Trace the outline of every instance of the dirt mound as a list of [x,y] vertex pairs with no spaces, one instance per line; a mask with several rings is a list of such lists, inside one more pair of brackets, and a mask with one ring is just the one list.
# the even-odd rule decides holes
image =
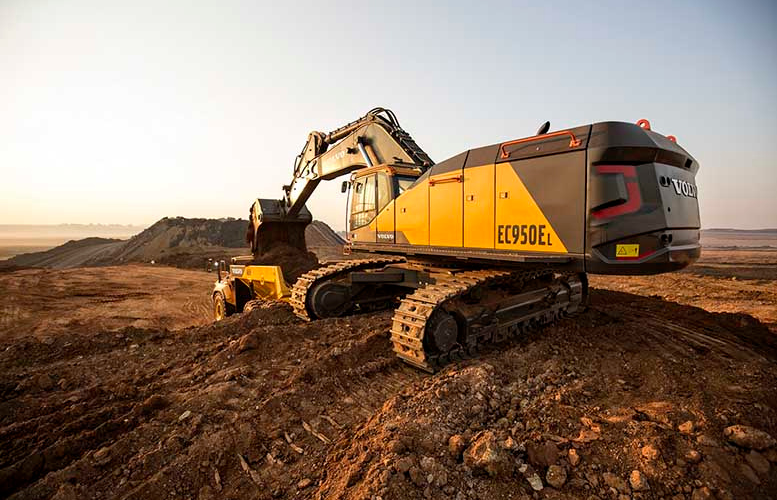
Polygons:
[[171,218],[165,217],[129,240],[115,257],[121,260],[148,260],[156,258],[162,254],[173,249],[213,247],[238,248],[245,248],[244,234],[247,221],[240,219],[189,219],[181,217]]
[[[532,491],[541,491],[540,498],[630,498],[712,498],[766,498],[777,492],[777,472],[771,462],[777,461],[777,449],[769,447],[768,459],[748,447],[736,447],[726,436],[729,425],[744,421],[775,436],[777,342],[773,334],[755,319],[741,315],[721,317],[700,310],[617,293],[596,291],[592,310],[573,321],[533,334],[501,354],[487,354],[482,361],[463,367],[452,367],[388,402],[358,431],[352,441],[344,441],[329,454],[326,470],[338,471],[321,483],[321,496],[336,498],[451,498],[531,498]],[[638,320],[661,310],[668,321]],[[747,409],[753,403],[765,411],[755,416]]]
[[346,241],[325,223],[320,221],[314,221],[309,225],[307,227],[305,233],[306,243],[309,248],[320,247],[336,247],[344,245]]
[[268,251],[258,258],[254,259],[253,263],[259,265],[274,265],[281,266],[285,280],[289,283],[294,283],[299,276],[311,270],[319,265],[319,260],[316,254],[283,244],[274,244]]
[[125,242],[117,239],[91,237],[79,240],[72,240],[52,249],[46,251],[19,255],[7,260],[0,262],[2,266],[7,268],[18,267],[46,267],[59,269],[85,266],[109,257],[115,253]]
[[745,315],[719,315],[653,298],[593,290],[591,311],[482,353],[480,357],[428,376],[397,361],[387,340],[390,312],[305,323],[295,318],[287,306],[275,304],[208,326],[175,331],[156,331],[132,328],[88,335],[64,334],[44,343],[31,339],[0,345],[0,492],[15,498],[392,498],[619,498],[768,498],[777,493],[777,451],[763,435],[728,426],[741,423],[777,437],[777,346],[772,331]]
[[99,238],[88,238],[72,241],[46,251],[19,255],[3,262],[3,266],[40,267],[60,269],[89,266],[100,266],[153,261],[182,267],[197,268],[204,268],[206,258],[218,258],[245,253],[244,230],[247,222],[239,219],[188,219],[180,217],[172,218],[165,217],[159,221],[128,240],[122,240]]

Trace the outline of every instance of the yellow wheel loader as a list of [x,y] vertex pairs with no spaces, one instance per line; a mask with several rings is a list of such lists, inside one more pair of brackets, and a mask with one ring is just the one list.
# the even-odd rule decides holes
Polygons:
[[288,300],[298,316],[306,321],[394,307],[391,337],[395,353],[404,361],[430,372],[452,360],[473,355],[481,346],[548,323],[579,310],[587,300],[587,274],[652,274],[679,270],[700,257],[700,223],[695,175],[700,165],[672,137],[652,131],[649,123],[602,122],[551,132],[547,121],[534,136],[468,150],[439,163],[434,162],[400,126],[392,111],[378,107],[357,120],[329,133],[313,132],[295,162],[292,180],[278,200],[258,199],[252,204],[247,235],[254,256],[260,256],[279,241],[305,250],[305,228],[313,219],[304,205],[320,182],[351,174],[343,184],[350,216],[345,250],[373,254],[373,258],[345,260],[313,270],[287,286],[278,267],[251,265],[251,258],[235,261],[213,291],[216,319],[242,310],[246,303],[257,298]]

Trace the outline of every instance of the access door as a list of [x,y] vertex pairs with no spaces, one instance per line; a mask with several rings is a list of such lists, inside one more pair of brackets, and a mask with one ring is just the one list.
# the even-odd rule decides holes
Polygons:
[[369,242],[373,243],[377,241],[377,231],[375,220],[377,213],[377,194],[376,175],[373,174],[358,178],[353,181],[350,223],[350,237],[352,242]]
[[429,244],[433,246],[461,247],[463,243],[463,168],[467,153],[463,153],[431,167],[429,179]]
[[377,227],[377,243],[395,243],[395,212],[396,212],[392,182],[392,178],[386,172],[380,172],[376,174],[378,214],[376,219]]

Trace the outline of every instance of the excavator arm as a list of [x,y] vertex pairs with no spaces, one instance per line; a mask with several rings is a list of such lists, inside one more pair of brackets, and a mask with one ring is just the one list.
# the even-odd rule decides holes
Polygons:
[[283,188],[283,198],[279,200],[257,199],[251,207],[247,237],[255,257],[265,252],[274,244],[284,243],[301,249],[305,248],[304,229],[313,220],[310,212],[305,208],[305,204],[322,180],[330,180],[360,169],[387,163],[414,166],[424,170],[432,166],[433,162],[429,157],[401,127],[393,112],[384,108],[375,108],[362,117],[328,133],[314,131],[309,134],[306,144],[295,160],[292,181]]

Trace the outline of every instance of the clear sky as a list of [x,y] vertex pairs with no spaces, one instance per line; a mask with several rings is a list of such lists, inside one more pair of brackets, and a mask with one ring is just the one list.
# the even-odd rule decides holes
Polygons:
[[[243,217],[255,197],[279,197],[281,185],[289,182],[293,160],[312,129],[326,131],[353,120],[374,106],[387,106],[434,160],[439,161],[467,149],[532,134],[547,119],[555,129],[605,120],[635,121],[647,117],[657,131],[672,135],[702,163],[697,179],[703,227],[777,228],[777,1],[457,2],[311,2],[203,1],[0,0],[0,223],[151,223],[164,216]],[[341,230],[346,210],[336,181],[315,193],[308,206],[314,214]]]

